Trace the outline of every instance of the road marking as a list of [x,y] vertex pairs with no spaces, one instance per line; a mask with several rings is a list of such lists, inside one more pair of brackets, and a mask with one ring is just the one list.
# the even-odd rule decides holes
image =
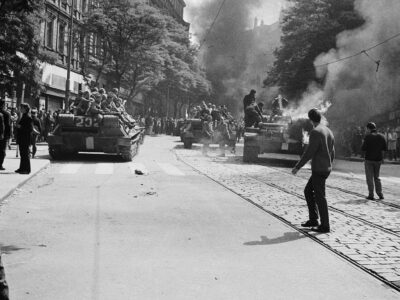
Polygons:
[[129,166],[132,173],[132,174],[136,174],[135,173],[136,170],[140,170],[142,173],[147,174],[149,173],[147,169],[144,164],[140,163],[136,163],[137,162],[133,163],[130,163]]
[[185,174],[176,167],[173,165],[169,163],[157,163],[164,172],[169,175],[176,176],[185,176]]
[[62,167],[60,171],[60,174],[76,174],[82,166],[82,164],[67,164]]
[[114,164],[110,163],[99,163],[97,164],[96,165],[95,174],[100,175],[106,175],[113,174],[114,170]]

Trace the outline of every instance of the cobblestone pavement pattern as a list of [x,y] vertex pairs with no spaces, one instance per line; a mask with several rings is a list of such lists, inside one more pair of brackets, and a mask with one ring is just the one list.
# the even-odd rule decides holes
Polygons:
[[[333,174],[327,181],[327,196],[330,212],[331,234],[313,234],[315,238],[330,248],[344,255],[365,269],[400,287],[400,209],[375,201],[368,201],[358,195],[339,190],[336,188],[347,189],[351,192],[361,194],[365,189],[360,179],[351,180],[342,176]],[[303,193],[304,188],[310,174],[310,170],[302,170],[300,176],[292,176],[287,169],[269,167],[264,165],[244,164],[237,157],[219,158],[214,156],[204,157],[198,151],[181,149],[177,149],[176,153],[181,160],[244,198],[260,206],[267,211],[285,220],[300,229],[300,223],[306,220],[309,215]],[[396,191],[394,185],[392,191]],[[390,200],[395,202],[395,198]]]

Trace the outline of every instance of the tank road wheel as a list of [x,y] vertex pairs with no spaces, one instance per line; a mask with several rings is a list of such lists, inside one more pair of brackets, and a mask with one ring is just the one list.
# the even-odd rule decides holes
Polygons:
[[258,158],[259,151],[258,147],[253,147],[245,146],[243,152],[243,162],[247,162],[251,163],[253,162],[257,162]]
[[192,139],[188,138],[183,140],[184,144],[184,148],[187,149],[192,149],[192,143],[193,143]]
[[124,161],[131,162],[136,155],[138,154],[139,150],[139,144],[138,142],[134,142],[136,143],[132,144],[130,148],[128,148],[121,153],[121,156]]

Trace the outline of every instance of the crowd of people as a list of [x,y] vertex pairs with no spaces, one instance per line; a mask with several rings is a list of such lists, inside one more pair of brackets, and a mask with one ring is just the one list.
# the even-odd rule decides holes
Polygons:
[[128,114],[125,107],[126,101],[119,97],[119,93],[117,88],[113,88],[108,94],[104,88],[99,89],[96,87],[89,91],[79,92],[77,97],[69,105],[69,113],[73,113],[74,115],[81,116],[87,115],[91,116],[95,116],[101,119],[104,114],[111,114],[118,115],[122,125],[128,128],[134,128],[136,121],[130,114]]
[[[337,143],[339,150],[343,155],[347,157],[356,156],[363,157],[362,144],[364,139],[368,132],[367,129],[360,126],[354,126],[349,128],[344,128],[340,130],[335,130],[338,132],[337,137]],[[400,160],[400,124],[397,126],[384,126],[377,131],[384,136],[386,140],[387,146],[387,151],[385,154],[384,158],[388,160],[395,161]]]
[[235,120],[225,105],[218,106],[212,103],[207,104],[203,101],[201,105],[192,108],[189,113],[191,118],[200,119],[202,123],[202,134],[203,154],[207,155],[209,149],[209,145],[214,142],[219,144],[220,154],[221,158],[225,156],[225,146],[228,145],[231,149],[232,154],[236,151],[236,142],[238,142],[244,132],[244,125],[242,121]]
[[173,135],[179,135],[180,128],[185,120],[169,117],[163,117],[148,115],[145,117],[138,117],[141,124],[144,124],[146,130],[146,134],[150,135],[154,134],[156,135],[160,134]]

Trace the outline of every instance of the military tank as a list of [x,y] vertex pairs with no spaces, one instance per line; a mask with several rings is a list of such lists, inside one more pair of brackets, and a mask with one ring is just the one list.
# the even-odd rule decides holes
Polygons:
[[49,155],[53,160],[63,159],[70,155],[76,154],[79,152],[97,152],[120,155],[124,161],[131,161],[138,152],[140,144],[143,143],[144,135],[144,128],[136,126],[129,128],[123,123],[117,114],[108,114],[92,116],[78,116],[71,114],[59,114],[57,124],[54,130],[48,137]]
[[304,122],[301,120],[293,122],[290,116],[276,116],[272,118],[269,116],[263,116],[263,119],[258,128],[245,128],[244,139],[243,162],[256,162],[258,159],[258,155],[266,153],[277,153],[302,155],[304,146],[303,139]]

